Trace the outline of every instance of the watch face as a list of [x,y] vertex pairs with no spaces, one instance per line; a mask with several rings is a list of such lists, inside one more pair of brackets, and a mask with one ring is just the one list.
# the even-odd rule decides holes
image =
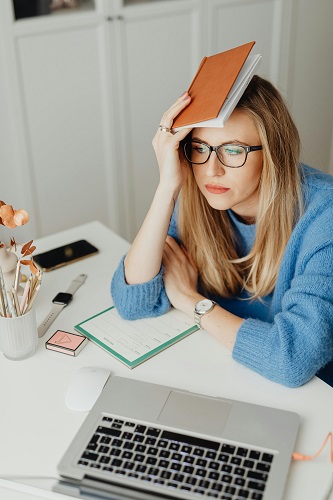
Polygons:
[[213,306],[213,302],[211,300],[207,299],[203,299],[196,304],[195,309],[198,312],[205,312],[209,311],[212,307]]
[[56,295],[56,297],[51,301],[55,304],[64,305],[68,305],[72,299],[72,294],[64,292],[61,292]]

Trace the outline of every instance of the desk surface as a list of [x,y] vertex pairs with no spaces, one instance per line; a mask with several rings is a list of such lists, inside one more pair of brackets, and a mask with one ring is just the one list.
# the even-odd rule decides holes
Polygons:
[[[81,366],[99,366],[110,370],[112,374],[173,386],[209,395],[237,399],[293,411],[301,416],[301,424],[295,451],[311,455],[318,449],[329,431],[333,431],[333,389],[315,377],[302,388],[289,389],[267,380],[234,361],[221,344],[203,331],[198,331],[134,369],[130,370],[91,342],[75,358],[45,349],[45,342],[57,328],[72,332],[75,324],[110,306],[111,300],[109,289],[111,277],[122,255],[127,251],[129,244],[98,222],[93,222],[36,241],[38,253],[84,237],[101,250],[97,255],[45,274],[36,306],[37,322],[41,321],[50,308],[52,298],[60,291],[66,290],[74,278],[82,272],[88,275],[86,282],[76,293],[70,305],[62,311],[38,345],[34,356],[24,361],[8,361],[0,352],[0,395],[2,406],[0,417],[0,474],[1,478],[47,477],[57,477],[56,466],[76,432],[85,419],[86,414],[69,410],[64,403],[65,393],[71,378]],[[309,500],[329,498],[333,499],[333,493],[327,497],[328,487],[332,480],[333,470],[329,460],[329,451],[327,447],[314,462],[302,462],[292,463],[285,493],[285,500]],[[4,489],[9,487],[20,489],[16,482],[8,483],[0,479],[0,497],[10,500],[31,500],[39,496],[30,496],[31,490],[24,488],[25,493]],[[44,493],[42,498],[59,498],[59,495],[46,497]]]

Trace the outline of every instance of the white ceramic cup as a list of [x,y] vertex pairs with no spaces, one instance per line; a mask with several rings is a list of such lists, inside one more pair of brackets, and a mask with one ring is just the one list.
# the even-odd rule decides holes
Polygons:
[[31,309],[28,313],[19,317],[9,318],[0,317],[0,351],[2,351],[5,357],[11,360],[23,360],[33,355],[35,351],[38,341],[38,334],[35,310]]

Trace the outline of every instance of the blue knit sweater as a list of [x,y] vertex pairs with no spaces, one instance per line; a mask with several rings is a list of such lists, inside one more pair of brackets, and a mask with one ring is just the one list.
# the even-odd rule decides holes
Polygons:
[[[262,301],[257,301],[239,300],[246,297],[243,292],[240,296],[229,299],[214,296],[210,297],[227,310],[245,319],[238,332],[232,355],[234,359],[269,379],[290,387],[296,387],[305,383],[333,358],[333,177],[303,165],[305,178],[303,190],[304,194],[305,208],[303,215],[295,227],[285,250],[274,291]],[[114,303],[121,316],[127,319],[161,315],[171,308],[163,283],[163,269],[149,282],[136,285],[128,285],[125,280],[123,258],[112,279],[111,290]],[[246,225],[238,221],[230,209],[229,215],[232,219],[240,253],[247,254],[252,245],[255,237],[255,225]],[[176,214],[174,214],[169,227],[169,234],[179,240],[177,232]]]

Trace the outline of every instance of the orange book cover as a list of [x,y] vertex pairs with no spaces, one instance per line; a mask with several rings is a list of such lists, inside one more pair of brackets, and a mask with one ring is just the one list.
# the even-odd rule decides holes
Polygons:
[[188,91],[191,97],[191,103],[174,119],[173,128],[177,128],[213,119],[217,117],[245,62],[255,42],[254,41],[203,59]]

